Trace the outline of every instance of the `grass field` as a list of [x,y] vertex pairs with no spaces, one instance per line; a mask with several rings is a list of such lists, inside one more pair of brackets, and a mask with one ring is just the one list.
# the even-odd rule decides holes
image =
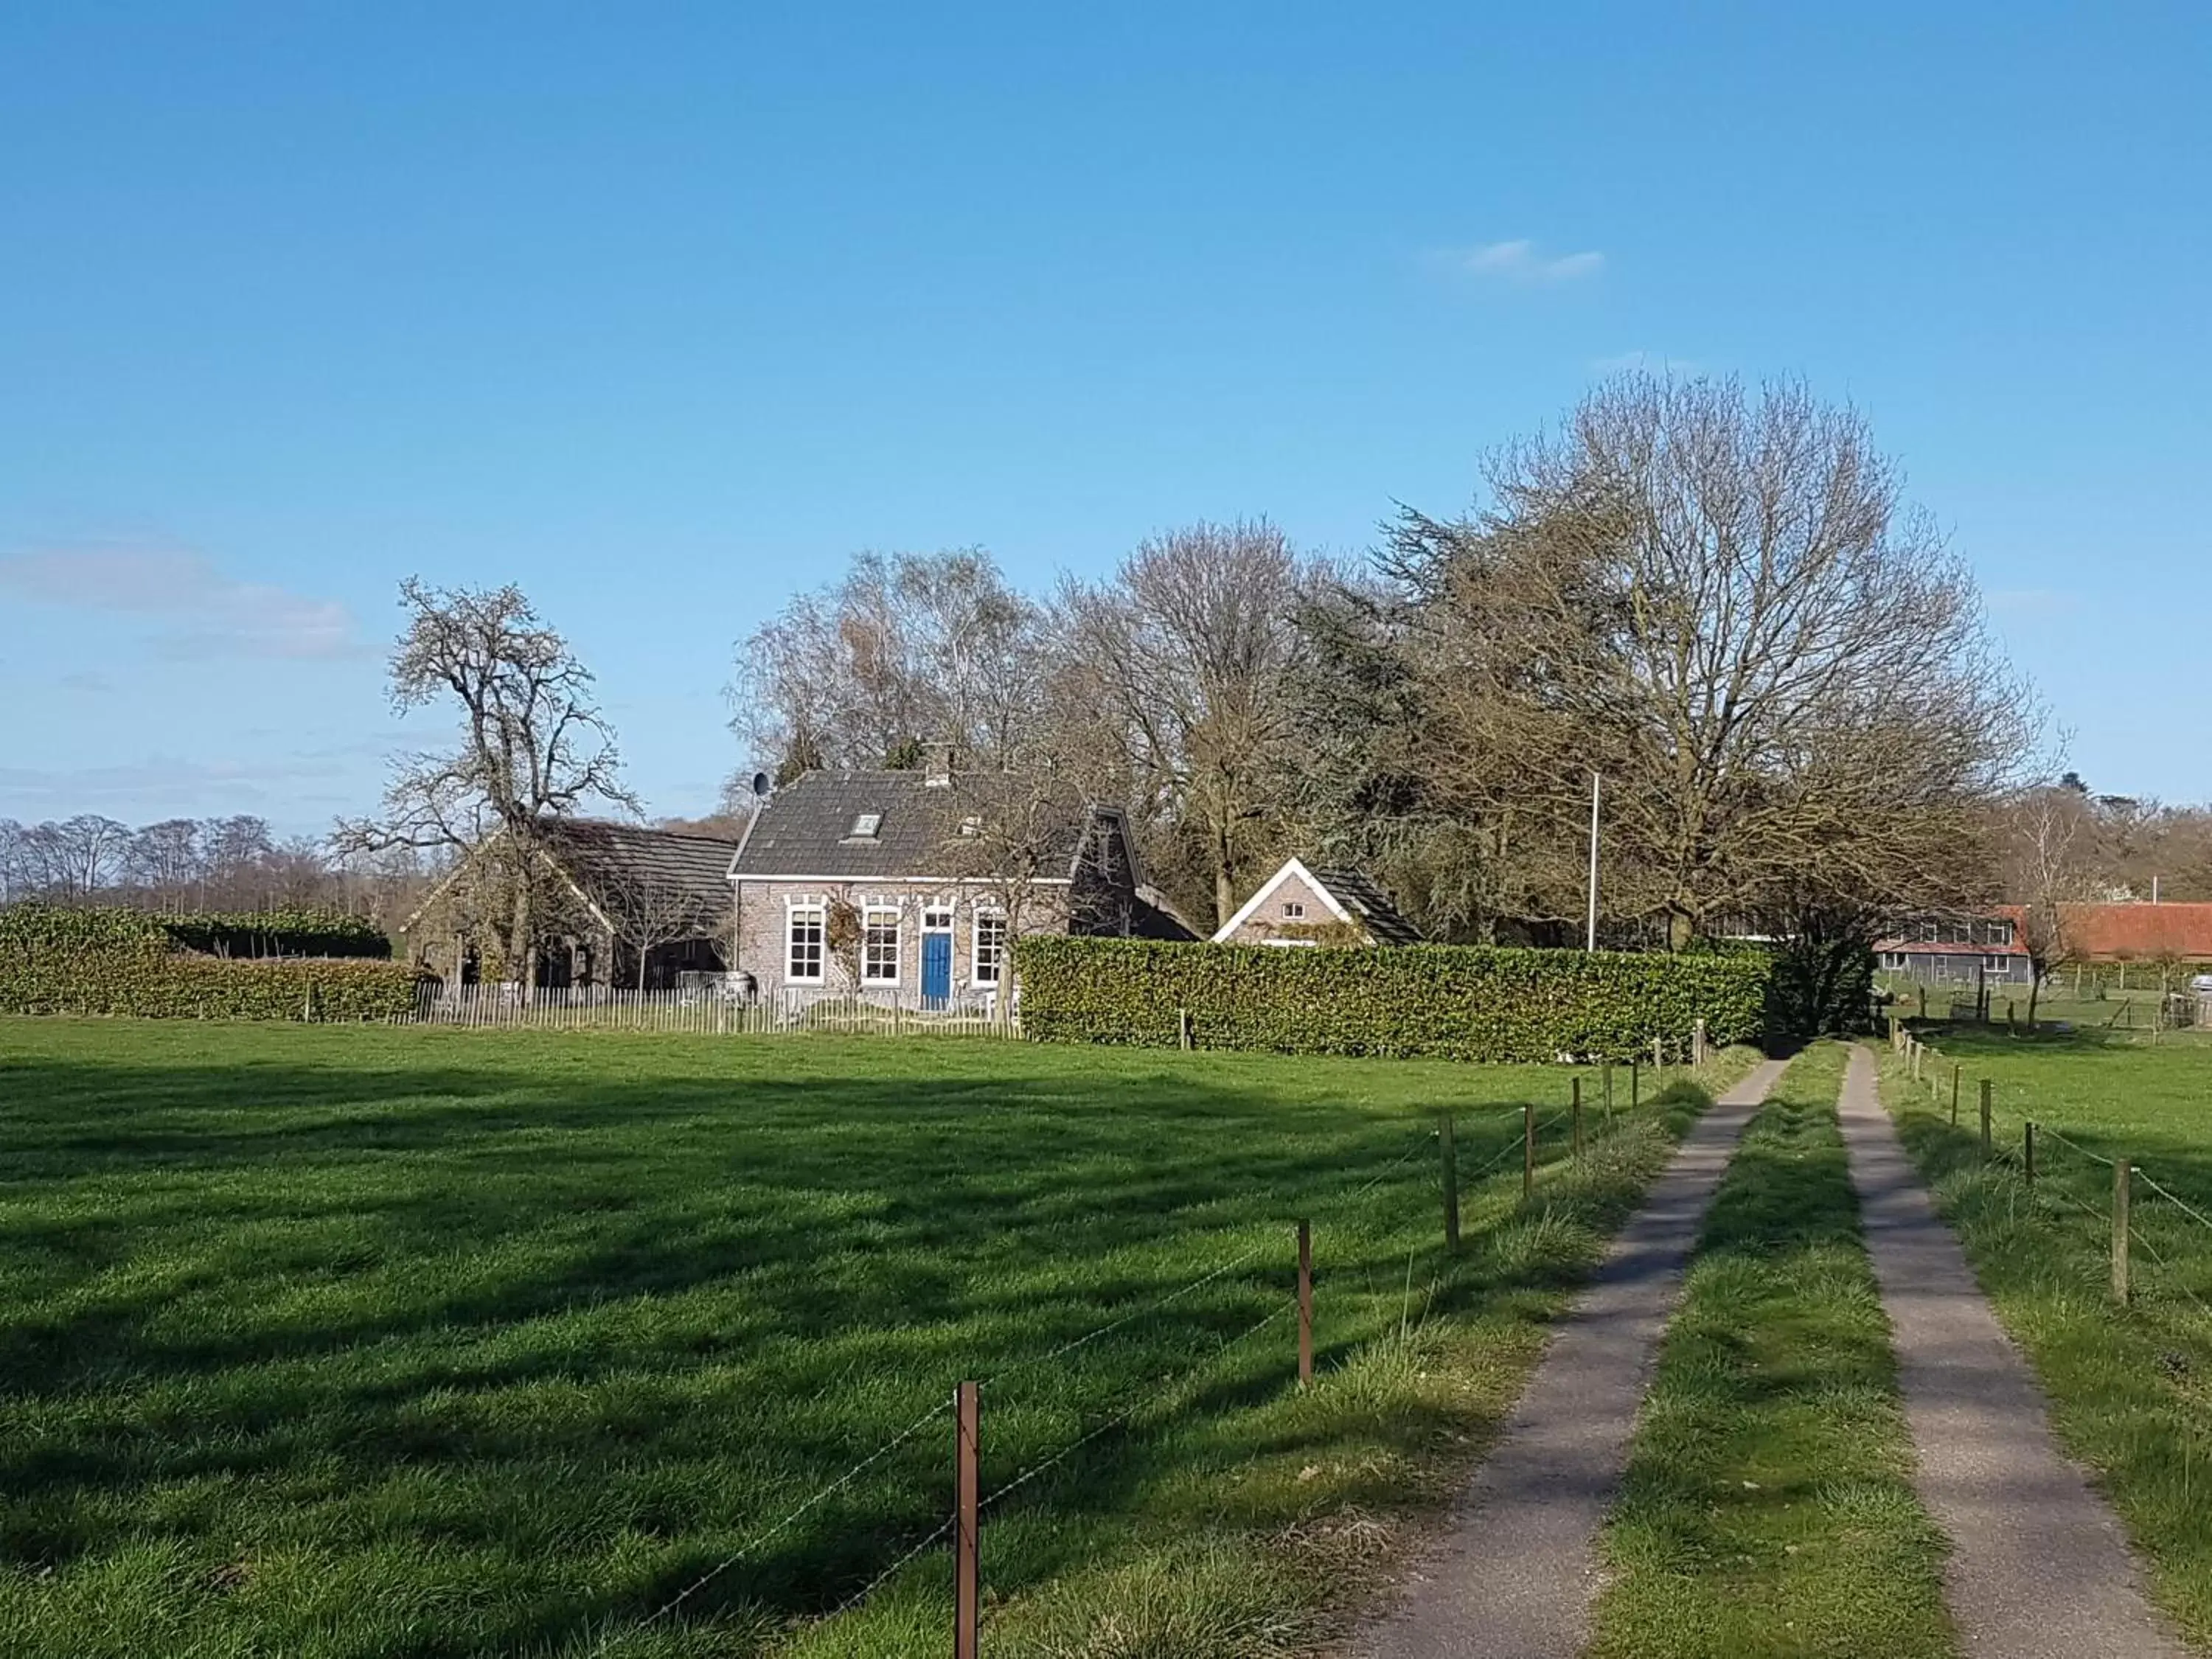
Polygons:
[[[992,1652],[1000,1659],[1243,1659],[1294,1650],[1480,1452],[1565,1294],[1704,1097],[1684,1078],[1662,1103],[1569,1164],[1554,1126],[1537,1204],[1520,1202],[1516,1103],[1564,1103],[1565,1071],[939,1044],[23,1020],[0,1022],[0,1651],[13,1656],[557,1656],[907,1655],[944,1640],[947,1572],[930,1550],[841,1617],[836,1612],[940,1525],[950,1485],[945,1395],[963,1376],[985,1378],[985,1491],[1069,1450],[991,1507],[985,1532]],[[1320,1377],[1294,1388],[1291,1226],[1315,1221]],[[1441,1255],[1433,1113],[1456,1110],[1468,1240],[1457,1259]],[[672,1616],[638,1627],[680,1590],[705,1581]],[[817,1497],[910,1426],[913,1437]]]
[[[1885,1065],[1885,1093],[1911,1149],[2008,1328],[2030,1355],[2052,1401],[2056,1424],[2069,1450],[2094,1469],[2151,1565],[2157,1594],[2193,1641],[2212,1646],[2212,1229],[2181,1206],[2212,1218],[2212,1046],[2171,1039],[2155,1045],[2097,1033],[2008,1038],[2001,1030],[1930,1033],[1942,1056],[1935,1099],[1893,1060]],[[2110,1296],[2113,1159],[2136,1164],[2131,1229],[2135,1299],[2123,1309]],[[1996,1159],[1984,1162],[1979,1146],[1976,1085],[1985,1076],[1993,1083]],[[2038,1123],[2037,1180],[2032,1190],[2022,1178],[2023,1124]],[[1950,1125],[1950,1064],[1961,1070],[1960,1124]]]
[[1863,1656],[1863,1659],[1924,1659],[1955,1650],[1941,1593],[1942,1538],[1911,1489],[1911,1445],[1898,1396],[1889,1330],[1859,1234],[1858,1209],[1835,1115],[1844,1051],[1827,1043],[1798,1056],[1750,1127],[1715,1199],[1638,1429],[1622,1497],[1601,1540],[1613,1578],[1598,1607],[1591,1659],[1703,1659],[1706,1656]]

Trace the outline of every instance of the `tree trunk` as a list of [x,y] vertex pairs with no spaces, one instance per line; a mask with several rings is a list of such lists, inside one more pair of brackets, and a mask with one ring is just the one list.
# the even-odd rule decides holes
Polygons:
[[641,995],[646,992],[649,952],[647,948],[641,946],[638,950],[637,988]]
[[535,989],[536,952],[534,948],[532,891],[526,868],[518,871],[509,954],[511,977],[522,987],[526,998]]

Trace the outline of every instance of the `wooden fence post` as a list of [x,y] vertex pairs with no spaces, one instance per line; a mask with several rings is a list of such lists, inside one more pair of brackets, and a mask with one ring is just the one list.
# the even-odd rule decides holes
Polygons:
[[1179,1047],[1186,1052],[1193,1048],[1193,1035],[1191,1017],[1188,1007],[1178,1008],[1178,1028]]
[[1449,1112],[1441,1118],[1439,1132],[1443,1182],[1444,1236],[1447,1251],[1456,1251],[1460,1243],[1460,1212],[1454,1119]]
[[1535,1152],[1535,1107],[1532,1104],[1524,1104],[1524,1170],[1523,1193],[1524,1201],[1533,1196],[1536,1166]]
[[1984,1158],[1990,1154],[1992,1146],[1992,1096],[1993,1085],[1991,1080],[1985,1079],[1981,1081],[1979,1109],[1982,1146]]
[[1572,1152],[1576,1160],[1580,1163],[1583,1155],[1583,1091],[1581,1077],[1577,1076],[1572,1079],[1571,1113]]
[[2116,1301],[2124,1305],[2130,1299],[2130,1214],[2131,1194],[2131,1164],[2125,1156],[2114,1160],[2114,1186],[2112,1208],[2112,1293]]
[[1302,1219],[1297,1225],[1298,1384],[1302,1389],[1310,1384],[1313,1375],[1312,1269],[1310,1221]]
[[1955,1127],[1958,1116],[1962,1070],[1962,1064],[1954,1063],[1951,1090],[1951,1124]]
[[956,1395],[956,1470],[954,1659],[977,1659],[980,1606],[979,1473],[979,1386],[971,1381],[959,1383]]
[[1653,1061],[1656,1072],[1663,1073],[1664,1062],[1662,1039],[1656,1034],[1652,1041]]
[[2024,1122],[2023,1135],[2023,1164],[2026,1184],[2032,1188],[2034,1183],[2036,1173],[2036,1143],[2035,1123],[2031,1120]]
[[1694,1022],[1693,1033],[1693,1064],[1703,1066],[1708,1057],[1707,1023],[1702,1016]]
[[1631,1111],[1637,1111],[1640,1107],[1640,1065],[1638,1060],[1632,1059],[1631,1062]]
[[1603,1062],[1601,1070],[1604,1115],[1608,1126],[1613,1113],[1613,1062],[1607,1060]]

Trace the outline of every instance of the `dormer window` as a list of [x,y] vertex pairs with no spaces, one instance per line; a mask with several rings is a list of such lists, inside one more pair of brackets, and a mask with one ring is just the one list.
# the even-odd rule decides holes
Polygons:
[[964,837],[973,838],[981,835],[982,828],[982,818],[977,815],[969,815],[962,819],[959,825],[959,834]]
[[847,838],[850,840],[871,840],[878,838],[883,814],[876,812],[861,812],[854,817]]

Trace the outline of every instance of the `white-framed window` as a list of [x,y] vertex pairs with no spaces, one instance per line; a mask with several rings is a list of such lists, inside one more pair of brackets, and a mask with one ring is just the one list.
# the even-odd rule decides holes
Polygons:
[[979,985],[999,985],[1004,981],[1008,938],[1007,917],[998,911],[978,909],[974,915],[973,952],[973,981]]
[[865,983],[896,984],[900,979],[900,921],[896,909],[869,909],[864,915],[861,976]]
[[2007,955],[1984,955],[1983,964],[1985,972],[1990,974],[2008,974],[2010,959]]
[[788,907],[787,922],[787,981],[796,983],[818,983],[823,981],[825,949],[826,918],[824,907],[817,903],[800,903]]
[[1304,916],[1305,911],[1303,902],[1297,901],[1287,901],[1283,903],[1282,910],[1284,916],[1288,919],[1301,919]]

